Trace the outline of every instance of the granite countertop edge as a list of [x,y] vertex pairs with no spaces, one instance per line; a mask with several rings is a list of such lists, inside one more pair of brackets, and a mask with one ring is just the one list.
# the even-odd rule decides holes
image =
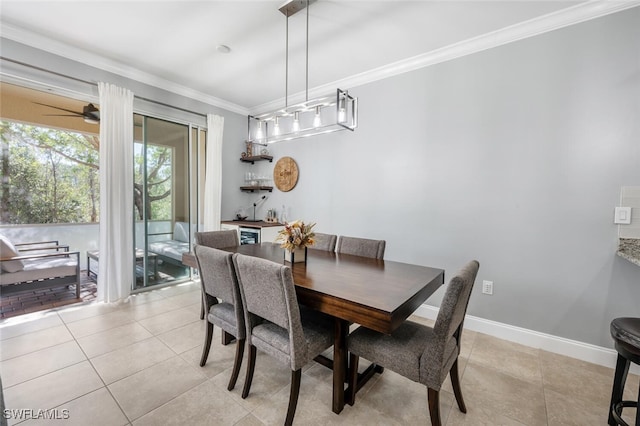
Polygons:
[[636,265],[640,266],[640,239],[628,238],[619,238],[619,245],[617,255],[635,264]]

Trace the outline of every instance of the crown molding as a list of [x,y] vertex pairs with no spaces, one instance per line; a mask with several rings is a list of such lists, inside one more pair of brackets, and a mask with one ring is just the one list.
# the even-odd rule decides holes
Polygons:
[[[524,39],[618,12],[640,6],[640,0],[616,1],[593,0],[583,3],[510,26],[409,58],[392,63],[343,79],[309,89],[309,97],[313,98],[332,93],[336,88],[349,89],[433,65],[441,63]],[[276,100],[250,108],[250,114],[255,115],[280,108],[285,104],[285,98]],[[289,96],[289,103],[294,104],[304,101],[306,92],[299,92]]]
[[119,62],[108,59],[92,52],[69,45],[7,23],[3,23],[1,33],[2,37],[81,63],[143,83],[155,87],[192,99],[230,111],[245,115],[250,112],[247,108],[201,92],[155,75],[137,69]]
[[[568,8],[469,39],[349,77],[309,89],[309,96],[313,98],[332,92],[337,88],[352,88],[447,61],[569,26],[614,13],[640,6],[640,0],[592,0]],[[244,107],[120,63],[100,56],[94,53],[53,40],[7,23],[3,23],[1,36],[69,59],[183,96],[230,111],[242,114],[258,114],[281,107],[286,101],[282,98],[249,108]],[[302,102],[305,98],[304,91],[289,96],[289,103]]]

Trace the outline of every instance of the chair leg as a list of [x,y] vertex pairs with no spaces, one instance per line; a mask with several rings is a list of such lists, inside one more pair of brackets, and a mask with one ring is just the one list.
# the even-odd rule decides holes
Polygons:
[[289,426],[292,425],[296,410],[299,394],[301,379],[301,369],[297,369],[299,370],[292,371],[291,378],[291,382],[289,402],[286,419],[285,422],[285,426]]
[[242,393],[242,398],[245,399],[248,395],[250,390],[251,384],[253,377],[257,352],[255,345],[249,345],[249,350],[248,365],[247,367],[245,381]]
[[439,406],[439,391],[434,390],[428,387],[428,402],[431,422],[432,426],[441,426],[441,422]]
[[640,426],[640,387],[639,385],[638,393],[638,397],[636,409],[636,413],[635,426]]
[[207,328],[204,345],[200,363],[201,368],[206,364],[209,353],[212,340],[213,333],[214,327],[211,322],[207,321]]
[[622,401],[623,393],[630,363],[626,358],[619,354],[618,354],[616,367],[614,375],[614,381],[612,391],[611,401],[609,407],[608,425],[615,426],[618,424],[613,415],[614,406],[621,401]]
[[357,389],[358,369],[359,360],[359,356],[352,353],[350,353],[349,368],[349,385],[348,387],[349,391],[349,395],[347,395],[347,403],[352,406],[354,405],[356,396]]
[[458,406],[461,412],[466,413],[467,411],[465,403],[462,394],[459,378],[458,363],[457,357],[450,371],[451,380],[454,393]]
[[234,389],[239,373],[242,362],[245,344],[245,339],[238,339],[236,346],[236,354],[234,362],[233,370],[231,376],[228,386],[228,390],[230,391]]

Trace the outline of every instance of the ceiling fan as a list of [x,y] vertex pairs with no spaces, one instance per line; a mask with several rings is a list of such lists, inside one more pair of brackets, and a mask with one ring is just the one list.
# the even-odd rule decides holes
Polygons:
[[86,123],[93,124],[99,124],[100,120],[100,113],[98,109],[91,103],[83,107],[82,112],[75,111],[64,108],[37,102],[34,103],[56,109],[67,112],[72,114],[44,114],[47,116],[61,116],[76,117],[83,118]]

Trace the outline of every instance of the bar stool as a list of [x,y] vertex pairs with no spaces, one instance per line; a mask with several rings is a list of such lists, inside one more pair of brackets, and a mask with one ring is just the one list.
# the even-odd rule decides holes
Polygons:
[[612,321],[610,327],[610,331],[615,343],[615,347],[618,353],[608,421],[609,425],[614,426],[618,425],[629,426],[621,417],[623,408],[632,407],[636,407],[636,411],[635,426],[640,426],[640,394],[638,401],[623,401],[622,398],[629,367],[631,362],[640,365],[640,318],[630,318],[617,318]]

